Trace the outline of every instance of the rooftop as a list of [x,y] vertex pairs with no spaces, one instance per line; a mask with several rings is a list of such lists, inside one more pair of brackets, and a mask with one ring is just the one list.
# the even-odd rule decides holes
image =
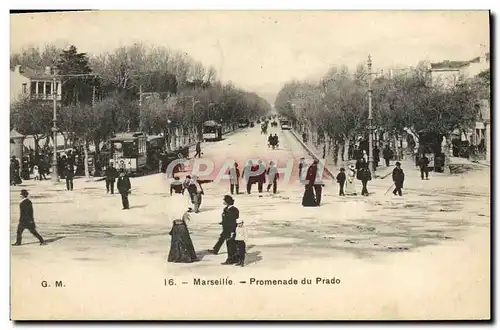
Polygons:
[[[435,63],[431,63],[431,69],[435,70],[442,69],[458,69],[469,66],[470,64],[475,63],[480,63],[481,61],[481,57],[476,57],[472,59],[464,61],[451,61],[447,60],[440,62]],[[489,52],[485,54],[486,61],[489,62],[490,60],[490,54]]]
[[18,72],[22,75],[30,79],[39,80],[52,80],[53,78],[52,72],[49,73],[50,67],[45,70],[34,69],[27,67],[16,66],[16,67],[13,72]]

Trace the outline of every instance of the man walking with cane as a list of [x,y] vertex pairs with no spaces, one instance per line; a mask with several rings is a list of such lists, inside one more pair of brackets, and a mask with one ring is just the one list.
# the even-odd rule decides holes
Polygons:
[[393,194],[396,195],[402,196],[402,190],[405,177],[405,175],[402,169],[401,168],[401,164],[400,162],[396,162],[396,169],[395,167],[392,174],[392,178],[395,185],[395,189],[393,190]]

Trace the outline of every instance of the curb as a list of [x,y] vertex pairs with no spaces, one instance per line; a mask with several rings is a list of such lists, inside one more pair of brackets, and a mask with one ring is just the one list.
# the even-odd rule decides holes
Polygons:
[[[310,149],[296,134],[293,130],[289,130],[295,138],[308,153],[309,155],[318,159],[320,159],[314,152],[310,150]],[[377,175],[377,173],[375,173],[374,178],[379,178],[384,179],[393,173],[390,170],[389,172],[381,175]],[[322,164],[326,173],[333,179],[336,180],[336,178],[332,172],[324,165],[326,164]]]
[[[290,131],[294,137],[307,152],[310,156],[317,158],[319,160],[320,160],[320,158],[316,156],[316,154],[304,143],[299,138],[296,134],[292,128]],[[334,180],[336,180],[336,176],[334,176],[332,172],[325,166],[324,162],[319,161],[321,162],[319,163],[322,163],[325,172]]]

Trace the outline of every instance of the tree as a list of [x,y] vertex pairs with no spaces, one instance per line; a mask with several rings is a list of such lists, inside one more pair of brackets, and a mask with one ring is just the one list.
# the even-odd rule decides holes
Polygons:
[[40,48],[31,46],[26,48],[22,49],[20,53],[15,53],[11,54],[10,59],[10,68],[13,69],[16,65],[20,65],[23,67],[28,67],[32,69],[38,70],[42,70],[46,67],[56,67],[62,49],[52,44],[46,44],[42,51]]
[[31,101],[27,99],[23,99],[12,105],[10,115],[11,128],[14,128],[22,134],[27,135],[32,135],[35,143],[35,151],[38,151],[39,145],[39,141],[44,138],[50,136],[52,125],[53,109],[51,103]]
[[57,66],[58,73],[63,76],[62,81],[64,85],[62,89],[62,103],[64,106],[81,103],[92,104],[93,88],[97,86],[97,79],[93,77],[63,77],[66,75],[90,74],[92,71],[89,65],[89,61],[86,53],[79,53],[74,45],[71,45],[68,50],[63,50],[60,56]]

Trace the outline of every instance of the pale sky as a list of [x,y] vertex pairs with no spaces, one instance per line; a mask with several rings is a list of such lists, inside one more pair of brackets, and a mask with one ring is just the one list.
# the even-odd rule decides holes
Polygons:
[[102,12],[11,15],[11,51],[15,52],[26,46],[33,45],[43,47],[46,43],[75,44],[80,52],[95,53],[111,51],[117,47],[138,41],[184,51],[194,58],[208,65],[214,65],[224,82],[231,80],[235,85],[258,93],[264,96],[277,93],[282,85],[291,79],[300,79],[322,75],[332,65],[347,65],[354,68],[358,63],[365,62],[369,53],[372,57],[374,70],[399,65],[415,65],[422,60],[467,60],[480,55],[482,44],[489,48],[489,16],[487,11],[445,11],[441,12],[423,11],[406,12],[302,11],[198,11],[194,12],[178,11],[100,11]]

